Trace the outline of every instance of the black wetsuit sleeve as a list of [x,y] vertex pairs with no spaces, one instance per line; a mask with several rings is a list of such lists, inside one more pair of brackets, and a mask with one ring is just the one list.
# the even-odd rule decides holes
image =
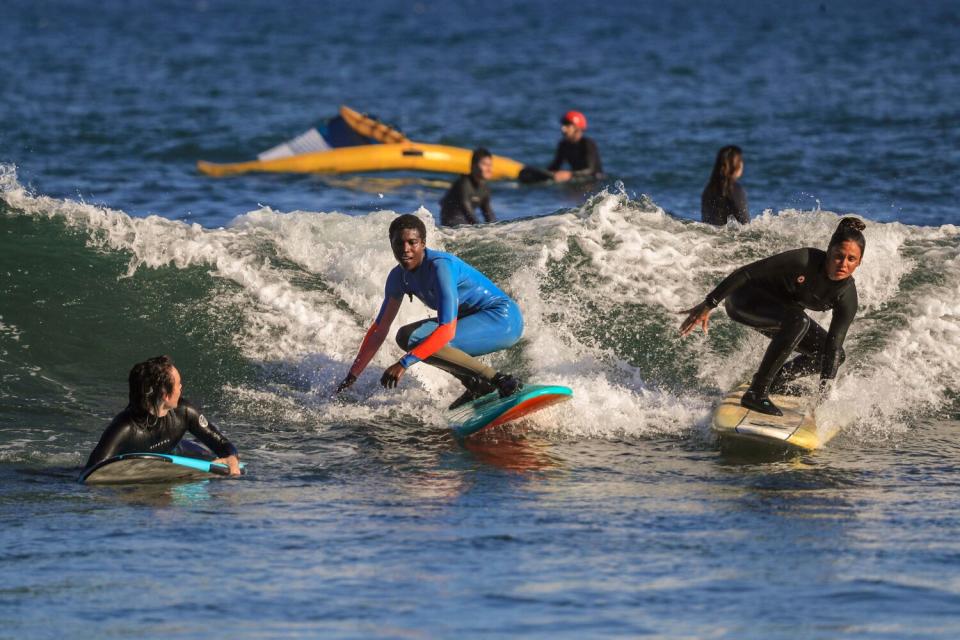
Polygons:
[[130,439],[133,426],[128,417],[127,413],[123,412],[113,420],[101,436],[99,442],[91,453],[85,467],[89,468],[119,454],[123,445]]
[[462,214],[469,224],[476,224],[479,222],[475,214],[472,199],[474,192],[473,186],[469,178],[462,181],[462,188],[460,193]]
[[482,191],[482,198],[480,202],[480,207],[483,213],[486,222],[491,223],[497,221],[491,205],[491,196],[489,188],[485,185]]
[[707,186],[704,190],[701,196],[701,219],[704,223],[718,226],[722,226],[726,222],[722,218],[718,211],[717,196]]
[[547,168],[548,171],[553,172],[558,171],[562,167],[564,159],[563,148],[563,142],[561,141],[557,146],[555,153],[554,158]]
[[821,379],[832,379],[836,376],[840,363],[840,353],[847,332],[855,317],[858,307],[858,296],[855,285],[852,284],[843,292],[833,308],[833,314],[824,349],[824,354],[821,369]]
[[774,278],[780,275],[803,270],[809,262],[809,251],[805,249],[795,249],[759,260],[739,268],[730,274],[713,289],[706,297],[706,302],[714,308],[729,295],[752,280],[767,279]]
[[440,216],[441,224],[450,226],[468,223],[476,223],[476,218],[473,214],[470,202],[472,190],[468,176],[460,176],[442,198]]
[[592,138],[584,138],[585,155],[584,159],[586,166],[571,173],[577,177],[595,177],[602,173],[602,168],[598,148],[595,142]]
[[747,198],[745,190],[741,185],[735,182],[732,186],[730,195],[730,199],[733,206],[732,211],[735,218],[742,224],[748,224],[750,219],[748,208]]
[[182,399],[177,409],[184,410],[188,431],[197,438],[220,458],[238,454],[236,447],[190,403]]

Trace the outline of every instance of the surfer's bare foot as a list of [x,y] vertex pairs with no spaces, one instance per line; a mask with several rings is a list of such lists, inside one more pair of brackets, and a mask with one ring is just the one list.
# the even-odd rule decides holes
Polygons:
[[740,402],[741,406],[757,412],[769,415],[779,416],[783,415],[782,411],[771,401],[767,395],[758,395],[755,391],[748,389],[743,395]]
[[505,398],[514,394],[522,388],[523,386],[522,382],[511,375],[507,374],[497,373],[492,380],[492,383],[496,386],[501,398]]

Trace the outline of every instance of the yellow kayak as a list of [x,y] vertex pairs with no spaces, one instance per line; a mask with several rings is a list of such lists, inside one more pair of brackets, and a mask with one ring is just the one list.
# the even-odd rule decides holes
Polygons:
[[[410,141],[403,133],[373,117],[358,112],[346,106],[340,106],[339,115],[349,128],[364,138],[383,144],[365,144],[324,148],[330,146],[316,128],[307,133],[259,155],[260,159],[236,163],[215,163],[199,160],[197,166],[200,172],[213,177],[221,177],[254,172],[340,174],[385,171],[418,171],[454,174],[469,174],[472,151],[468,149]],[[506,157],[493,156],[493,180],[519,180],[526,183],[549,181],[552,176],[549,172],[524,165]]]
[[[469,174],[472,150],[442,145],[408,142],[377,144],[346,147],[262,161],[258,160],[235,163],[217,163],[198,161],[197,168],[203,173],[214,178],[253,172],[300,173],[344,173],[407,170],[460,174]],[[511,159],[500,156],[493,156],[493,180],[517,180],[524,165]]]

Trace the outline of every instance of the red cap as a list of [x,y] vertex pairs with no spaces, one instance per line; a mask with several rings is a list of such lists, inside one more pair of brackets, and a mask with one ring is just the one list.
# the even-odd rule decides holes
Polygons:
[[587,119],[581,112],[572,110],[564,114],[560,121],[563,124],[572,124],[582,130],[587,130]]

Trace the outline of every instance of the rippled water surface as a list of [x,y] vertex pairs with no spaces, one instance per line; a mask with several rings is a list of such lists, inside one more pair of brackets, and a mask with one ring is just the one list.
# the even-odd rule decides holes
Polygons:
[[[0,638],[200,638],[668,637],[673,638],[956,638],[960,632],[960,501],[957,497],[960,363],[960,233],[956,224],[960,59],[955,42],[960,13],[952,3],[610,3],[569,7],[552,4],[171,2],[153,3],[12,2],[0,22],[0,627]],[[766,341],[716,313],[708,338],[676,339],[677,316],[738,265],[782,250],[824,244],[842,214],[867,219],[865,261],[856,275],[861,308],[845,344],[848,359],[816,418],[841,432],[823,451],[798,457],[722,454],[709,431],[710,414],[722,393],[752,374]],[[427,221],[429,245],[464,256],[516,298],[525,314],[525,339],[490,362],[529,380],[569,385],[574,400],[466,444],[451,438],[443,408],[459,393],[450,378],[423,365],[411,368],[398,392],[380,390],[376,380],[400,353],[388,342],[344,400],[330,399],[381,300],[384,277],[393,264],[384,233],[395,214],[414,212]],[[559,134],[556,118],[570,107],[585,111],[610,178],[588,190],[496,184],[492,195],[501,223],[467,230],[433,226],[446,176],[246,176],[216,181],[196,173],[195,162],[244,160],[331,115],[340,103],[381,115],[417,140],[491,149],[530,164],[547,164]],[[123,488],[84,488],[73,481],[106,424],[126,403],[125,380],[132,362],[168,352],[183,373],[185,392],[238,446],[250,472],[243,479]],[[730,142],[744,147],[752,225],[711,229],[694,221],[715,149]],[[427,317],[426,308],[407,303],[397,324]]]

